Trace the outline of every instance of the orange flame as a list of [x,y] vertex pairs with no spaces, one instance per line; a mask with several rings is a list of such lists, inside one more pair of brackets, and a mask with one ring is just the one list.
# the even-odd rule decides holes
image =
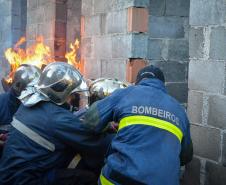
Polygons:
[[71,42],[70,47],[71,51],[70,51],[65,54],[65,58],[66,58],[69,64],[73,65],[76,69],[80,70],[81,68],[81,64],[80,60],[77,59],[77,54],[79,47],[80,44],[78,39],[77,38],[73,44]]
[[[20,39],[15,45],[13,48],[8,48],[5,52],[5,57],[8,61],[10,65],[11,69],[11,71],[7,78],[5,79],[7,83],[12,83],[13,77],[15,72],[20,65],[25,64],[29,64],[34,65],[40,68],[44,65],[46,65],[51,62],[54,62],[54,57],[51,52],[50,48],[44,44],[44,41],[42,36],[40,36],[36,38],[36,42],[25,49],[21,48],[21,45],[25,43],[26,42],[26,38],[24,37],[20,38]],[[77,58],[77,54],[79,47],[79,41],[77,38],[74,43],[69,45],[71,50],[65,54],[65,58],[67,59],[69,64],[73,65],[76,69],[80,69],[81,68],[81,64],[79,60]]]
[[41,37],[37,37],[36,41],[37,42],[33,44],[26,49],[23,49],[19,47],[24,43],[25,43],[26,39],[27,38],[23,37],[15,44],[14,48],[8,48],[5,52],[5,56],[9,63],[11,68],[11,71],[9,75],[6,80],[9,83],[11,83],[13,78],[13,76],[18,67],[23,64],[31,64],[41,68],[43,64],[46,64],[50,62],[53,62],[53,57],[52,57],[50,48],[44,44],[43,39],[43,37],[39,36]]

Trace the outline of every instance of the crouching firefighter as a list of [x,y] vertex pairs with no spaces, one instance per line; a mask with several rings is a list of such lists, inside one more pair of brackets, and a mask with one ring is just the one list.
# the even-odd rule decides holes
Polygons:
[[89,172],[78,169],[67,169],[67,167],[74,156],[78,152],[82,157],[88,154],[103,156],[109,143],[108,137],[101,135],[94,135],[85,129],[78,118],[66,109],[66,103],[70,96],[73,92],[87,90],[80,87],[85,87],[83,78],[79,72],[70,65],[62,62],[48,64],[42,73],[34,94],[29,94],[29,98],[24,97],[23,104],[19,108],[12,121],[12,128],[9,133],[9,137],[5,145],[2,158],[0,160],[0,184],[3,185],[46,185],[57,184],[61,185],[88,184],[97,184],[97,179],[94,174]]
[[23,64],[16,71],[13,76],[13,79],[11,87],[4,93],[0,95],[0,143],[3,145],[7,137],[7,133],[10,127],[10,124],[16,111],[17,111],[20,105],[20,101],[18,98],[23,90],[28,86],[32,85],[38,82],[38,80],[41,74],[41,70],[36,67],[31,65]]
[[173,98],[167,94],[164,83],[165,81],[164,76],[161,70],[151,65],[144,68],[137,74],[136,86],[131,86],[125,89],[121,89],[116,91],[110,96],[93,104],[85,115],[84,121],[89,129],[96,133],[102,132],[108,122],[113,121],[119,123],[118,133],[112,141],[110,150],[107,156],[106,162],[102,170],[99,180],[99,184],[106,185],[179,185],[180,165],[184,165],[191,161],[193,153],[189,122],[183,107]]

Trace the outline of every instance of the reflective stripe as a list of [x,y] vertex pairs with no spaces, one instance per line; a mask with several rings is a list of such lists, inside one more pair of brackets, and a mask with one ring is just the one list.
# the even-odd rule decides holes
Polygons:
[[178,138],[181,143],[183,135],[183,134],[181,130],[173,124],[169,122],[155,118],[146,116],[129,116],[124,118],[120,121],[119,128],[118,130],[123,129],[125,127],[132,125],[146,125],[155,127],[166,130],[167,131],[173,134]]
[[81,156],[78,154],[74,156],[74,157],[68,166],[69,169],[75,169],[80,161],[81,160]]
[[101,172],[100,179],[101,185],[115,185],[112,183],[106,178],[105,178],[102,174]]
[[46,149],[52,151],[52,152],[55,151],[55,145],[43,137],[38,134],[18,120],[14,118],[11,124],[13,127],[22,133],[30,139],[36,143],[40,145]]

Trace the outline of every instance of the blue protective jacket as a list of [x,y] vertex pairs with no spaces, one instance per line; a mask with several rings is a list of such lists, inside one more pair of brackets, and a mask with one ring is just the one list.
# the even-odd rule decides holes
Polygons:
[[54,180],[54,170],[66,168],[76,153],[78,153],[82,156],[97,156],[102,159],[112,138],[101,135],[94,135],[87,131],[80,122],[77,117],[67,110],[50,102],[41,102],[30,108],[21,105],[14,117],[8,139],[5,145],[2,158],[0,160],[0,185],[40,185],[51,184]]
[[100,178],[100,184],[120,184],[124,185],[129,184],[168,185],[179,185],[179,175],[180,165],[183,165],[191,160],[193,154],[189,122],[184,109],[176,100],[167,94],[164,84],[159,79],[144,79],[137,85],[129,87],[125,89],[115,91],[112,95],[92,105],[85,116],[85,122],[89,125],[89,129],[93,130],[96,133],[101,132],[109,121],[114,121],[119,123],[119,130],[111,144],[111,149],[108,154],[105,165],[102,170],[102,174]]
[[13,116],[19,107],[20,105],[20,101],[18,100],[16,95],[12,89],[10,89],[9,92],[4,93],[0,94],[0,126],[5,125],[7,125],[11,123]]

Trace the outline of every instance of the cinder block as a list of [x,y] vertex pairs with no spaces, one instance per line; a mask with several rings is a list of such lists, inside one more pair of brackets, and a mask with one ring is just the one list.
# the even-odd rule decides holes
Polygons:
[[101,76],[101,64],[100,60],[94,59],[96,60],[92,59],[87,59],[89,58],[85,59],[84,64],[84,73],[85,77],[89,79],[93,79],[100,78]]
[[131,7],[127,9],[129,10],[128,11],[127,18],[128,26],[127,28],[128,32],[147,32],[148,30],[148,9],[144,8],[142,8]]
[[132,37],[131,33],[130,35],[125,34],[127,35],[118,35],[112,36],[112,57],[115,58],[129,58],[132,48]]
[[197,158],[193,158],[193,159],[187,166],[186,164],[185,173],[183,175],[182,182],[181,180],[181,185],[200,185],[200,172],[201,164],[199,159]]
[[173,83],[166,83],[166,87],[169,94],[176,99],[181,103],[187,103],[188,91],[188,87],[186,82],[177,82]]
[[111,60],[101,60],[101,77],[107,78],[106,77],[112,78],[116,78],[120,80],[125,81],[126,79],[126,72],[125,74],[126,68],[126,59],[115,59]]
[[1,29],[3,32],[7,31],[12,28],[12,24],[13,20],[12,22],[12,16],[5,16],[1,17],[2,24],[1,25]]
[[226,129],[226,116],[225,112],[226,108],[226,96],[220,96],[216,95],[214,96],[210,96],[209,99],[209,109],[208,120],[208,124],[219,128]]
[[160,60],[164,59],[162,57],[162,51],[165,46],[164,42],[165,44],[164,40],[160,39],[153,39],[149,38],[148,43],[148,50],[147,55],[148,59],[153,60]]
[[220,166],[222,165],[217,164],[207,161],[206,166],[206,179],[205,184],[208,185],[225,185],[226,179],[226,175],[225,177],[226,171],[226,167]]
[[162,61],[150,61],[150,64],[152,64],[160,68],[163,72],[165,77],[165,81],[168,82],[183,82],[187,81],[188,65],[188,63],[184,63],[173,61],[166,61],[168,62]]
[[166,0],[150,0],[150,5],[149,7],[150,15],[162,16],[165,15]]
[[0,16],[11,16],[12,12],[11,13],[12,7],[12,1],[8,1],[4,0],[2,1],[0,1]]
[[144,68],[147,64],[146,61],[145,61],[142,59],[131,59],[127,62],[126,69],[126,80],[131,83],[134,83],[136,80],[137,74],[140,70],[140,69]]
[[207,62],[195,61],[191,60],[189,64],[189,89],[194,90],[210,92],[215,93],[223,93],[223,89],[225,81],[225,64],[222,62]]
[[178,40],[169,40],[168,51],[168,58],[169,60],[182,61],[188,61],[189,57],[189,44],[187,40],[180,40],[176,39]]
[[89,16],[93,14],[93,8],[94,4],[93,6],[93,0],[82,0],[82,6],[81,4],[82,9],[81,7],[82,11],[81,12],[83,16]]
[[107,59],[112,58],[112,38],[110,37],[95,37],[94,36],[93,41],[94,47],[93,45],[94,50],[93,55],[94,53],[94,58],[101,59]]
[[226,6],[224,0],[190,0],[190,25],[198,26],[213,25],[221,24],[225,22],[225,12],[226,8],[224,7]]
[[112,39],[112,46],[113,52],[112,50],[113,58],[147,58],[148,40],[148,36],[144,34],[127,34],[125,35],[121,35],[113,36]]
[[201,124],[202,122],[202,118],[203,102],[203,93],[195,91],[190,90],[188,94],[188,113],[189,119],[191,123],[196,123]]
[[149,33],[152,38],[183,38],[185,33],[184,32],[184,19],[180,17],[171,16],[167,17],[164,17],[150,16],[149,21]]
[[166,0],[166,15],[173,16],[182,16],[187,17],[189,16],[190,0]]
[[201,58],[203,57],[204,41],[204,37],[203,28],[195,28],[191,27],[190,29],[189,38],[189,56],[192,58]]
[[191,125],[191,136],[193,141],[194,153],[195,154],[201,157],[204,157],[213,160],[218,161],[220,154],[220,143],[221,139],[220,134],[220,130],[218,129],[211,128],[200,126],[195,125]]
[[[126,33],[127,31],[127,17],[126,17],[127,15],[125,10],[121,11],[113,12],[109,12],[106,16],[106,29],[105,27],[106,32],[111,34],[112,33]],[[102,22],[102,24],[105,24],[103,22]],[[103,25],[101,25],[103,26],[105,25]]]
[[98,14],[98,16],[86,17],[84,18],[85,33],[84,33],[86,37],[96,35],[100,35],[101,33],[101,18]]
[[38,23],[37,32],[37,36],[43,35],[42,36],[46,39],[52,39],[54,38],[55,30],[55,23],[53,22],[47,22],[49,23],[39,24]]
[[94,2],[94,14],[103,13],[105,13],[109,11],[109,7],[110,5],[109,0],[105,1],[107,0],[93,0]]
[[226,42],[224,42],[226,39],[226,31],[225,27],[215,27],[217,28],[212,28],[210,39],[210,58],[212,59],[216,59],[225,60],[226,58]]
[[[54,21],[56,20],[56,16],[59,18],[59,16],[61,13],[58,12],[62,10],[59,10],[59,8],[58,6],[58,10],[56,10],[56,4],[52,3],[48,3],[41,6],[42,7],[44,8],[45,15],[44,13],[44,20],[45,22]],[[62,12],[62,15],[65,13],[66,12]],[[59,6],[59,4],[57,5]],[[65,11],[64,9],[63,11]],[[56,15],[57,13],[58,15]]]
[[148,42],[148,35],[144,34],[132,34],[132,49],[128,58],[147,58]]

